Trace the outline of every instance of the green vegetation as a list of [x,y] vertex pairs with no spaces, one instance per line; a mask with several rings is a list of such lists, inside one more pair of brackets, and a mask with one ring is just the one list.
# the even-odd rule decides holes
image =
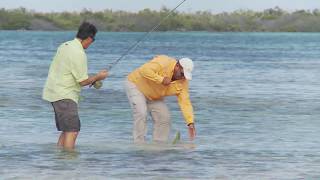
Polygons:
[[[201,11],[193,13],[188,13],[176,12],[159,27],[158,31],[200,31],[221,32],[225,31],[246,32],[258,32],[262,31],[279,32],[320,32],[320,10],[316,9],[312,11],[308,10],[300,10],[293,12],[287,12],[277,7],[259,12],[248,10],[240,10],[228,13],[223,13],[215,14],[205,11]],[[149,9],[145,9],[135,13],[131,12],[107,10],[97,12],[93,12],[85,9],[80,12],[43,13],[41,13],[27,10],[24,8],[10,10],[0,9],[0,30],[76,30],[82,21],[89,21],[96,25],[100,31],[148,31],[164,17],[171,10],[165,7],[158,11],[154,11]]]

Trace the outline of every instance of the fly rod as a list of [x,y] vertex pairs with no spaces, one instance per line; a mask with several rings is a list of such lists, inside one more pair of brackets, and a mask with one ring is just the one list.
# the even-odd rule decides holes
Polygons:
[[[130,47],[117,59],[108,66],[107,69],[109,71],[118,63],[127,55],[139,45],[148,35],[158,29],[161,24],[169,17],[172,15],[175,10],[183,4],[186,0],[183,0],[174,8],[169,12],[168,13],[165,17],[160,20],[159,23],[154,26],[151,30],[146,33],[135,43]],[[97,81],[92,84],[96,89],[100,89],[102,86],[102,81]]]

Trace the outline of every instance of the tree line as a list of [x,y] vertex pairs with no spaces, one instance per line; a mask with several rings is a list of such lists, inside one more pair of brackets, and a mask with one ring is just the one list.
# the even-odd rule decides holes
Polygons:
[[[234,32],[320,32],[320,9],[308,10],[297,10],[293,12],[288,12],[278,7],[267,9],[259,12],[250,10],[239,10],[231,12],[215,13],[207,11],[200,11],[191,13],[181,12],[174,12],[171,17],[165,20],[158,29],[158,31],[187,31]],[[114,11],[110,9],[95,12],[85,9],[80,12],[50,12],[45,13],[37,12],[23,8],[13,9],[0,9],[0,30],[76,30],[82,21],[89,21],[97,26],[100,31],[107,31],[124,32],[122,31],[137,32],[148,31],[171,11],[164,6],[162,9],[157,11],[148,9],[145,9],[138,12]]]

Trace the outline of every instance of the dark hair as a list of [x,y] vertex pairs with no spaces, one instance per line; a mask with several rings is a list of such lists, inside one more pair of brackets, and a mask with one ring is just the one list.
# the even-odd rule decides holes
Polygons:
[[97,32],[97,28],[92,24],[88,22],[83,22],[80,26],[78,30],[78,32],[76,36],[78,38],[82,40],[83,40],[89,37],[95,37],[95,36]]

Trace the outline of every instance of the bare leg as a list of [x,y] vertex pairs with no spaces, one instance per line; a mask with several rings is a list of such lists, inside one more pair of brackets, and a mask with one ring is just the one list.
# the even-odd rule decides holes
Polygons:
[[63,132],[65,133],[64,138],[64,143],[63,147],[68,150],[70,150],[74,149],[77,136],[78,136],[78,132]]
[[63,132],[61,132],[57,145],[59,147],[63,147],[64,145],[65,133]]

